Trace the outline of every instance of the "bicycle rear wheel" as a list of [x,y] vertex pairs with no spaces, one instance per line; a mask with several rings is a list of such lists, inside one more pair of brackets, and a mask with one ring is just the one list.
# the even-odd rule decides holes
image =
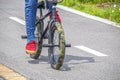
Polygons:
[[[30,57],[34,59],[38,59],[40,55],[42,50],[42,46],[43,40],[40,41],[42,42],[39,42],[41,38],[43,32],[43,28],[44,24],[42,20],[41,22],[39,22],[36,26],[35,35],[37,44],[36,48],[37,46],[36,50],[36,54],[30,54]],[[39,21],[39,17],[38,16],[36,21]]]
[[57,70],[60,69],[61,66],[63,65],[65,53],[65,37],[63,29],[61,26],[61,24],[57,22],[53,23],[52,22],[51,29],[51,36],[50,34],[48,40],[50,45],[50,43],[55,46],[50,47],[48,50],[48,54],[51,66],[53,68]]

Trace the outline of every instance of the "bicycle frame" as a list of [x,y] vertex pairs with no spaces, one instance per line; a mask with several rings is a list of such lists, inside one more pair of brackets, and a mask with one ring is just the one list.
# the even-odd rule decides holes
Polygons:
[[[51,1],[52,3],[52,11],[50,11],[43,16],[42,8],[39,8],[40,12],[40,17],[39,21],[36,22],[36,25],[44,21],[44,19],[50,15],[51,13],[52,15],[52,20],[51,18],[47,26],[43,31],[41,38],[39,42],[40,43],[44,37],[48,30],[50,34],[51,33],[50,26],[52,23],[52,22],[56,22],[57,21],[56,18],[56,9],[57,1],[55,0],[56,1]],[[43,27],[45,26],[43,25],[42,25]],[[45,45],[44,46],[45,48]],[[47,45],[46,46],[47,48]],[[49,46],[49,45],[48,44],[48,46]]]

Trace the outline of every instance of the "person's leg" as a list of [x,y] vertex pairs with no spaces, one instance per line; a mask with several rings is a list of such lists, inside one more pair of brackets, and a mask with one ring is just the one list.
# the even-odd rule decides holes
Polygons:
[[[47,0],[46,1],[46,8],[51,11],[52,9],[52,4]],[[60,22],[61,24],[61,20],[57,10],[56,11],[56,17],[59,23]],[[50,14],[50,19],[52,16],[52,14]]]
[[37,6],[37,0],[25,0],[25,16],[26,26],[27,40],[26,49],[26,53],[31,54],[36,53],[36,45],[34,33],[35,29],[36,16]]
[[47,0],[46,1],[46,8],[50,10],[51,12],[52,8],[52,4]]
[[35,40],[34,34],[35,28],[36,15],[37,5],[37,0],[25,0],[25,14],[26,28],[27,38],[27,42],[32,41],[30,40]]

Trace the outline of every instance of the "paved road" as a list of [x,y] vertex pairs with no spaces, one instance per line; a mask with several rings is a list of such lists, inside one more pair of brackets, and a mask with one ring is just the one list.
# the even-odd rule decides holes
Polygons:
[[43,49],[41,57],[37,60],[33,60],[28,56],[30,55],[25,54],[24,47],[26,43],[26,40],[21,40],[20,37],[23,34],[25,34],[25,26],[15,21],[10,19],[9,17],[16,17],[21,19],[24,20],[24,0],[0,0],[0,63],[5,65],[19,73],[24,76],[30,80],[120,80],[120,32],[120,28],[119,28],[109,25],[93,20],[68,12],[64,11],[60,9],[59,10],[62,20],[66,36],[66,38],[67,42],[71,43],[72,47],[68,49],[67,50],[64,64],[60,71],[55,70],[51,69],[51,68],[48,62],[47,51],[47,49]]

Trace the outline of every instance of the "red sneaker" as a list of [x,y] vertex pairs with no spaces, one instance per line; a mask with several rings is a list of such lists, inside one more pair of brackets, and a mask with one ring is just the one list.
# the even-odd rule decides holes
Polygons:
[[35,41],[30,41],[30,42],[26,44],[26,53],[29,54],[35,54],[36,52],[36,45],[37,45]]

